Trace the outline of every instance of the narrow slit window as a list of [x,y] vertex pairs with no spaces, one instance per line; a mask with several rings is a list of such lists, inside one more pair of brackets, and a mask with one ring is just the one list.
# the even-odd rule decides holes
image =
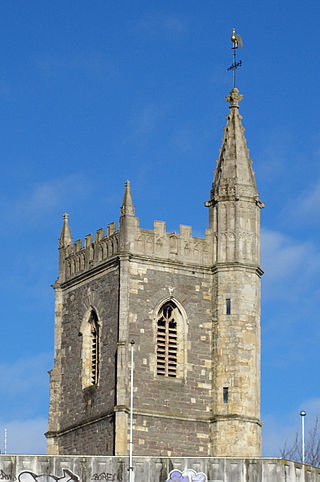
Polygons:
[[176,306],[171,302],[167,302],[161,309],[158,316],[157,325],[157,346],[156,350],[157,366],[157,375],[169,377],[177,377],[177,352],[178,348],[177,337],[177,333]]
[[229,315],[231,314],[231,299],[226,299],[226,314]]
[[227,404],[228,402],[229,395],[228,391],[228,387],[224,387],[223,390],[223,402]]

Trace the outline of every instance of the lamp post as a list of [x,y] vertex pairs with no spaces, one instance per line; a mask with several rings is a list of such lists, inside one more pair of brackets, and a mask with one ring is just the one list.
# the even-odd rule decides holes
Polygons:
[[130,429],[129,450],[129,482],[133,482],[133,372],[134,366],[133,368],[134,362],[134,344],[135,344],[134,340],[131,340],[130,345],[131,343],[131,367],[130,400]]
[[305,440],[304,431],[305,433],[304,426],[304,417],[306,416],[306,412],[302,410],[301,412],[300,410],[301,422],[301,429],[302,447],[302,464],[305,464]]

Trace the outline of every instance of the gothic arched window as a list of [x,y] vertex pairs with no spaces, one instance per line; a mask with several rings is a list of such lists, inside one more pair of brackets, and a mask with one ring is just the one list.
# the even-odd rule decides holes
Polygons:
[[99,342],[100,334],[100,327],[96,311],[92,309],[88,318],[86,318],[82,324],[82,328],[81,332],[82,338],[82,387],[84,388],[98,384],[99,374],[100,350]]
[[159,311],[157,319],[157,336],[156,359],[156,369],[157,375],[171,377],[177,377],[178,353],[178,334],[177,327],[178,321],[181,317],[179,310],[173,302],[169,301],[164,304]]
[[97,384],[98,380],[99,372],[99,328],[98,319],[95,311],[92,311],[89,321],[91,325],[91,385]]

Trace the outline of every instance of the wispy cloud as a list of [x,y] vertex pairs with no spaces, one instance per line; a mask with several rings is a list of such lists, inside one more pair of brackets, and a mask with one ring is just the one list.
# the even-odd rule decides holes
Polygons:
[[[266,229],[263,229],[261,235],[262,268],[266,271],[263,279],[264,289],[264,293],[268,296],[273,295],[277,297],[285,296],[302,286],[307,279],[309,284],[313,275],[318,275],[320,271],[320,253],[317,247],[310,241],[300,241],[282,233]],[[283,282],[287,278],[287,283]]]
[[180,152],[186,153],[195,149],[198,143],[198,138],[195,134],[193,129],[186,127],[177,131],[173,134],[172,141],[173,146],[177,148]]
[[47,371],[52,362],[50,353],[41,353],[33,357],[20,359],[13,362],[5,363],[4,362],[0,363],[0,371],[1,375],[0,380],[0,399],[19,396],[20,397],[26,398],[28,393],[32,392],[36,393],[45,390],[48,385],[48,378]]
[[2,209],[2,217],[10,222],[10,220],[14,222],[28,220],[28,223],[35,221],[60,206],[64,206],[70,202],[85,197],[90,191],[90,183],[81,174],[73,174],[65,177],[42,182],[34,185],[22,193],[19,198],[14,199],[2,199],[1,203]]
[[158,14],[160,15],[155,15],[146,17],[140,20],[137,24],[138,29],[143,31],[146,33],[156,35],[160,34],[162,35],[166,33],[169,34],[182,34],[188,31],[189,23],[189,19],[184,16],[180,15],[162,15]]
[[320,416],[320,398],[312,398],[304,401],[293,411],[286,414],[282,414],[277,416],[269,414],[263,415],[263,430],[262,434],[263,448],[263,456],[280,456],[280,450],[286,442],[290,443],[294,438],[296,433],[299,432],[301,420],[299,414],[300,410],[305,410],[307,414],[305,422],[306,428],[306,436],[314,424],[316,417]]
[[277,126],[278,127],[262,133],[261,148],[258,157],[254,157],[254,168],[258,174],[259,178],[263,179],[262,187],[267,184],[273,184],[276,180],[287,172],[287,166],[290,159],[290,155],[288,147],[291,143],[290,133],[286,130]]
[[4,421],[0,422],[0,450],[3,454],[5,448],[4,438],[5,428],[7,431],[7,453],[22,454],[46,454],[46,440],[44,434],[47,429],[47,419],[39,417],[34,419],[24,420],[14,420],[7,423]]
[[262,264],[267,267],[266,277],[273,279],[284,278],[291,274],[300,268],[301,264],[305,264],[311,254],[314,254],[315,247],[310,242],[300,242],[282,233],[266,229],[263,229],[261,234],[262,246]]
[[133,127],[135,136],[143,137],[150,134],[151,132],[155,130],[158,124],[163,117],[167,110],[166,105],[161,105],[154,103],[143,106],[140,110],[136,110],[131,116],[130,123]]
[[48,76],[56,75],[62,72],[79,72],[99,76],[109,77],[117,74],[118,70],[117,66],[106,57],[105,54],[98,52],[84,52],[71,55],[64,54],[60,56],[54,55],[47,55],[36,59],[35,63],[39,70]]
[[315,221],[315,216],[319,217],[320,211],[319,207],[320,203],[320,179],[318,179],[309,189],[301,194],[298,198],[294,204],[294,209],[291,208],[292,216],[299,216],[299,218],[305,222],[314,223]]

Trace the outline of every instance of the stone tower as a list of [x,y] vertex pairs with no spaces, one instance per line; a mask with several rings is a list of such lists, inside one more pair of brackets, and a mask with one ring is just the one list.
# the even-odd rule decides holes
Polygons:
[[98,230],[94,241],[92,235],[73,243],[66,214],[59,242],[59,276],[54,286],[56,295],[55,316],[55,359],[50,378],[50,398],[48,438],[48,454],[76,454],[127,455],[129,435],[130,341],[135,339],[133,451],[135,455],[202,456],[259,456],[261,447],[260,396],[260,225],[259,213],[261,208],[238,109],[241,98],[237,89],[233,89],[227,99],[230,105],[223,143],[213,181],[210,200],[206,204],[209,208],[209,225],[204,238],[193,237],[190,226],[180,225],[180,231],[168,233],[164,222],[154,221],[153,231],[140,228],[131,196],[130,183],[126,183],[118,231],[114,222],[108,225],[106,235],[103,229]]

